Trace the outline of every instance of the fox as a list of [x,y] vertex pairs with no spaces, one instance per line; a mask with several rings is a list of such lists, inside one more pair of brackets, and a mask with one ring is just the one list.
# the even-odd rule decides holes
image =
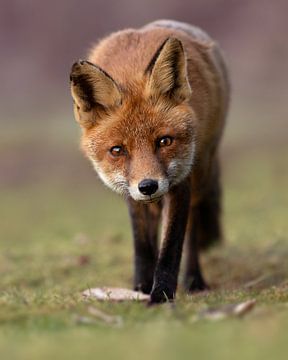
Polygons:
[[75,118],[81,129],[81,148],[104,184],[124,197],[127,203],[132,225],[134,253],[134,289],[150,295],[149,305],[175,301],[182,253],[185,245],[186,255],[184,274],[184,288],[190,293],[205,290],[208,286],[202,274],[199,258],[200,251],[215,243],[220,243],[222,238],[221,213],[221,193],[219,155],[219,146],[227,116],[230,94],[230,88],[227,67],[219,45],[204,30],[189,24],[171,20],[158,20],[137,29],[128,28],[111,34],[98,42],[89,52],[86,60],[79,60],[73,64],[70,75],[70,82]]

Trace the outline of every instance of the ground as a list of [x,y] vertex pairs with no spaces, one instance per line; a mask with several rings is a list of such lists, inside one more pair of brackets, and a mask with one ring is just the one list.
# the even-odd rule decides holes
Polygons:
[[[225,234],[223,245],[203,254],[201,259],[205,275],[212,289],[208,292],[191,296],[184,294],[180,284],[175,306],[166,305],[150,308],[140,303],[124,303],[114,304],[83,300],[80,292],[87,288],[104,285],[130,287],[132,280],[132,245],[128,215],[123,200],[102,187],[90,173],[88,181],[82,173],[90,164],[79,156],[76,161],[83,166],[73,172],[73,160],[60,154],[74,150],[78,155],[76,143],[72,140],[68,151],[55,139],[55,148],[45,143],[37,147],[44,158],[36,164],[40,170],[35,172],[31,162],[36,156],[27,144],[17,140],[17,153],[21,154],[21,164],[8,146],[2,144],[2,160],[7,158],[5,151],[11,155],[16,173],[1,186],[0,231],[0,350],[2,359],[94,359],[98,358],[153,359],[197,358],[234,359],[283,359],[287,357],[288,307],[288,223],[287,219],[288,147],[270,144],[266,147],[246,147],[244,151],[226,151],[223,162],[224,202],[223,219]],[[254,309],[242,317],[229,317],[218,321],[202,318],[198,315],[207,308],[246,301],[251,299],[257,300]],[[118,318],[112,318],[112,324],[92,314],[95,308]],[[42,177],[45,163],[48,168]],[[48,156],[47,148],[52,149]]]

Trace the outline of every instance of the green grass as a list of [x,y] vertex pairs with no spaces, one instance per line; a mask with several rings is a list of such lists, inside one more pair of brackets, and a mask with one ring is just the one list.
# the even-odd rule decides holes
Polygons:
[[[1,359],[95,359],[99,358],[152,359],[198,358],[205,359],[287,359],[288,305],[288,223],[287,219],[288,199],[288,148],[279,150],[254,151],[236,155],[225,163],[224,190],[225,198],[224,207],[225,243],[223,247],[213,249],[201,257],[205,275],[212,287],[212,291],[190,297],[184,294],[180,285],[176,304],[150,308],[140,303],[128,303],[114,304],[82,300],[81,293],[85,288],[105,285],[130,287],[132,278],[132,244],[128,215],[123,201],[118,197],[94,182],[74,179],[72,187],[68,179],[56,182],[57,174],[51,179],[3,187],[0,194],[1,198],[0,219],[0,349]],[[219,321],[197,319],[197,314],[207,307],[243,301],[256,298],[256,307],[243,318],[230,317]],[[122,326],[109,324],[93,316],[88,309],[92,306],[112,316],[121,316]]]

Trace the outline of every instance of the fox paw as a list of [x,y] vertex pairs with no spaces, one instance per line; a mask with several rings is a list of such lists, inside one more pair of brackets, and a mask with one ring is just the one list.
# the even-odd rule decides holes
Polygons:
[[197,275],[189,277],[185,282],[185,287],[189,293],[193,293],[202,291],[209,290],[209,286],[206,283],[201,274],[197,274]]
[[149,305],[154,305],[163,303],[168,302],[173,302],[173,301],[175,298],[175,290],[168,287],[157,287],[153,289],[150,295],[150,300],[148,304]]

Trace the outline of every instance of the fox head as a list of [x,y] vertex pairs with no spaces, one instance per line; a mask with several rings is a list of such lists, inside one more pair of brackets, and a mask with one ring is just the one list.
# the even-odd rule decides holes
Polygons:
[[130,79],[129,84],[119,84],[107,73],[96,65],[86,61],[79,61],[73,65],[70,77],[75,116],[82,129],[82,149],[91,161],[100,178],[112,189],[124,195],[131,196],[134,200],[148,202],[158,200],[170,190],[170,188],[184,180],[190,173],[195,154],[195,138],[194,113],[189,103],[191,91],[187,75],[187,65],[182,44],[177,38],[168,38],[161,46],[150,61],[145,71],[136,79]]

